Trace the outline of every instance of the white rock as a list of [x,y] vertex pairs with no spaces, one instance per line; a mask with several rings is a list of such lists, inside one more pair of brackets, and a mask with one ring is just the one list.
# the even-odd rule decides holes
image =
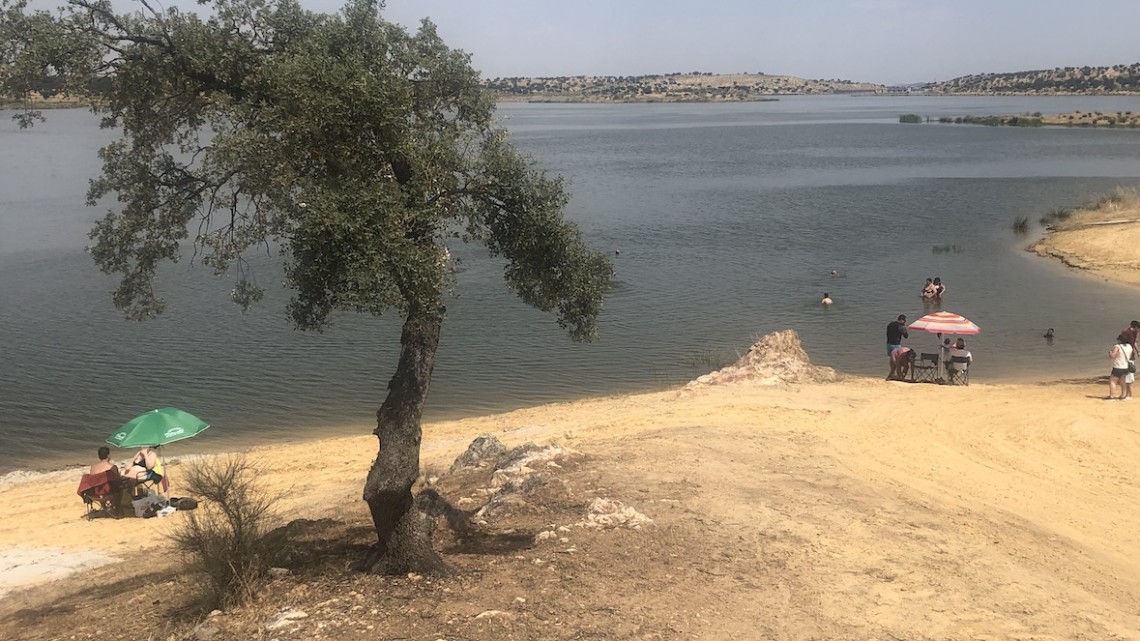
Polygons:
[[267,570],[269,576],[274,577],[282,577],[287,576],[291,574],[290,570],[286,568],[276,567],[272,567]]
[[510,618],[513,616],[508,612],[497,610],[487,610],[475,616],[476,619],[503,618]]
[[287,609],[274,615],[265,625],[265,630],[274,630],[297,624],[297,620],[306,618],[310,615],[303,611],[291,609]]
[[618,501],[599,497],[594,499],[588,509],[586,520],[578,523],[579,526],[601,529],[606,528],[628,527],[634,529],[639,529],[640,525],[651,524],[653,520]]

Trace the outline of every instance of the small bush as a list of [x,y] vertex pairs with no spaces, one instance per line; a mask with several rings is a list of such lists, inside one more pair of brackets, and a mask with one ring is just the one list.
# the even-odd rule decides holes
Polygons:
[[1134,188],[1126,188],[1118,187],[1110,193],[1100,197],[1089,206],[1090,209],[1099,209],[1114,205],[1119,205],[1129,203],[1136,203],[1140,198],[1140,193]]
[[899,123],[922,123],[923,119],[921,115],[915,114],[904,114],[899,116]]
[[1026,233],[1029,228],[1029,221],[1028,217],[1022,216],[1017,216],[1013,223],[1013,231],[1020,233]]
[[718,350],[704,349],[687,356],[682,361],[687,368],[697,371],[708,372],[716,371],[733,364],[740,358],[740,354],[726,350]]
[[1041,217],[1039,221],[1042,225],[1047,225],[1066,220],[1072,216],[1072,210],[1065,208],[1054,208]]
[[237,605],[251,598],[255,586],[275,564],[282,547],[272,531],[274,518],[270,512],[277,498],[267,496],[258,488],[256,467],[239,455],[204,462],[189,468],[183,475],[183,485],[199,502],[199,509],[186,513],[186,518],[170,535],[178,547],[187,557],[191,570],[202,574],[205,580],[200,584],[204,607],[211,609]]

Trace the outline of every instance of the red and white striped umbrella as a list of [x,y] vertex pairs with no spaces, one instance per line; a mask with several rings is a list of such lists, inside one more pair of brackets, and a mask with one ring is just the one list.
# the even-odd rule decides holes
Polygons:
[[908,329],[925,331],[931,333],[966,335],[972,335],[980,333],[980,328],[974,323],[960,315],[948,312],[935,312],[924,316],[910,324]]

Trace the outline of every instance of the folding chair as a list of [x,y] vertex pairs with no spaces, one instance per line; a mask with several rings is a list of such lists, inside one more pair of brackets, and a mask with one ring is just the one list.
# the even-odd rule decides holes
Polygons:
[[959,384],[969,385],[969,368],[970,364],[969,359],[963,356],[952,356],[947,371],[947,382],[952,385]]
[[77,493],[82,499],[86,507],[86,518],[90,521],[99,510],[111,513],[118,519],[121,503],[121,494],[123,490],[123,480],[117,475],[108,471],[95,474],[86,473],[82,475],[80,483],[77,489]]
[[939,376],[939,355],[936,353],[921,353],[919,359],[912,364],[912,382],[936,382]]
[[148,470],[145,474],[141,475],[134,485],[134,494],[137,496],[142,496],[144,491],[148,495],[152,493],[163,497],[168,490],[168,482],[164,475],[160,474],[154,470]]

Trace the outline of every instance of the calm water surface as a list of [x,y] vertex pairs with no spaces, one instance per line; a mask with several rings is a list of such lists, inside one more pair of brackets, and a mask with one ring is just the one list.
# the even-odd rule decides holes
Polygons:
[[[971,340],[977,381],[1039,380],[1100,374],[1112,336],[1139,312],[1136,291],[1078,275],[1020,250],[1031,240],[1010,231],[1014,216],[1036,219],[1053,207],[1074,205],[1119,186],[1140,185],[1140,131],[996,128],[897,124],[897,114],[952,115],[1089,110],[1140,111],[1140,98],[898,98],[802,97],[767,103],[708,105],[504,105],[499,111],[518,144],[546,168],[567,177],[573,197],[568,212],[594,247],[613,254],[618,283],[607,303],[597,343],[572,345],[551,319],[510,297],[501,281],[502,266],[477,247],[452,248],[464,265],[445,327],[427,414],[429,419],[474,415],[557,400],[662,387],[687,381],[768,331],[795,327],[815,361],[858,374],[883,374],[883,327],[900,312],[916,318],[925,312],[917,294],[925,277],[941,276],[949,286],[944,308],[975,319],[984,332]],[[257,279],[270,287],[262,305],[244,316],[226,299],[232,281],[184,261],[160,274],[170,307],[164,318],[141,324],[124,321],[109,302],[114,281],[98,272],[82,248],[100,209],[83,207],[86,180],[98,172],[97,148],[111,139],[85,111],[61,111],[31,131],[19,131],[0,112],[0,442],[4,444],[0,472],[82,463],[118,424],[151,407],[170,404],[190,410],[214,424],[202,437],[168,448],[174,454],[317,436],[367,433],[394,365],[400,319],[344,315],[325,334],[301,334],[288,325],[279,269],[271,258],[254,259]],[[912,336],[911,345],[934,347],[934,337]],[[1049,348],[1040,336],[1049,326],[1059,337]],[[826,290],[837,302],[825,310],[817,302]],[[959,251],[935,253],[944,244]]]

